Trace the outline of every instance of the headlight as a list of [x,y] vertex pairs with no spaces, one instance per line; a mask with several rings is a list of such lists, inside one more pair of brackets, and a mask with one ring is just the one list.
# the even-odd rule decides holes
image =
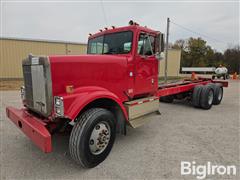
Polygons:
[[58,96],[55,96],[54,99],[54,104],[55,114],[58,116],[64,116],[64,107],[63,98]]
[[25,99],[25,87],[23,86],[21,86],[20,91],[22,101],[23,100]]

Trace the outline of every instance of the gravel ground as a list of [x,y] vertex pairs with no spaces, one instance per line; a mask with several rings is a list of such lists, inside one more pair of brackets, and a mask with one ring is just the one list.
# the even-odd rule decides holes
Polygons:
[[[5,111],[5,107],[10,105],[17,107],[21,107],[19,92],[15,91],[1,91],[1,117],[0,121],[1,153],[0,167],[1,179],[175,179],[195,179],[194,176],[181,176],[180,171],[180,161],[196,161],[197,164],[205,164],[210,160],[213,164],[230,165],[235,165],[239,166],[239,141],[240,101],[239,97],[240,87],[240,81],[230,81],[230,87],[225,89],[224,94],[224,98],[221,104],[217,106],[213,106],[211,110],[194,109],[188,102],[176,102],[172,104],[167,104],[161,103],[160,108],[162,115],[155,117],[147,124],[137,129],[128,128],[127,136],[118,135],[111,153],[105,161],[95,168],[91,169],[83,169],[72,161],[68,152],[68,140],[69,136],[65,134],[59,135],[53,137],[53,145],[54,151],[48,154],[44,154],[11,122],[6,118]],[[239,170],[237,176],[223,176],[224,179],[239,179]],[[211,179],[217,179],[222,178],[219,176],[207,176]]]

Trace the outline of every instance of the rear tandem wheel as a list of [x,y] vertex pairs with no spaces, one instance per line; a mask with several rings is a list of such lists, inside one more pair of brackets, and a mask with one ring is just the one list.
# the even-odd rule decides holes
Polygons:
[[214,91],[212,85],[206,85],[204,86],[203,86],[200,97],[200,107],[203,109],[207,110],[211,108],[213,103],[214,95]]

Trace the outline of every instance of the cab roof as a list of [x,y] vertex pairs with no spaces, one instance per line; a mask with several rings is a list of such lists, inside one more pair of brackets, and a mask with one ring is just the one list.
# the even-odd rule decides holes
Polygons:
[[142,31],[143,31],[147,32],[151,34],[155,34],[160,31],[156,31],[149,28],[137,25],[130,25],[128,26],[121,27],[108,29],[107,30],[103,29],[103,30],[92,35],[90,35],[88,39],[91,39],[102,35],[107,34],[118,32],[129,31],[133,31],[133,32],[137,30]]

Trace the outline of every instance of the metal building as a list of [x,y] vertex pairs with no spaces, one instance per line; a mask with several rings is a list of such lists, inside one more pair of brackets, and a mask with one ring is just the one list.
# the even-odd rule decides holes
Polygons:
[[[58,41],[37,40],[27,39],[5,38],[0,38],[0,79],[21,79],[23,75],[22,74],[22,60],[28,56],[31,52],[34,55],[71,55],[86,54],[87,44],[81,43],[64,42]],[[168,76],[179,76],[181,51],[177,50],[170,49],[168,56]],[[159,64],[160,68],[159,69],[159,77],[164,76],[164,65],[165,61],[161,60]]]
[[[180,66],[181,54],[181,50],[177,49],[169,49],[168,52],[168,57],[167,72],[168,76],[173,76],[171,77],[179,76],[180,74]],[[160,66],[159,69],[159,76],[162,77],[164,76],[165,63],[165,59],[164,59],[160,61],[159,66]]]
[[22,60],[28,56],[31,52],[34,55],[63,55],[67,54],[70,55],[85,54],[86,52],[87,45],[82,43],[63,42],[59,41],[50,41],[40,40],[24,39],[2,38],[0,40],[0,79],[17,79],[22,78]]

